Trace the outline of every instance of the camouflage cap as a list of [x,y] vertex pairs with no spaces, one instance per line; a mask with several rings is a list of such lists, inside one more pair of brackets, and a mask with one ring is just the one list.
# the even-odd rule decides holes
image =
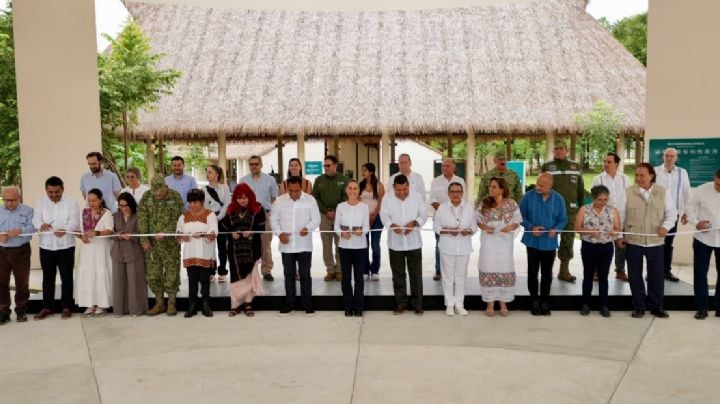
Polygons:
[[165,181],[162,175],[156,174],[156,176],[155,174],[150,182],[151,189],[153,192],[157,192],[162,190],[165,186]]
[[497,159],[501,160],[502,159],[507,160],[507,156],[505,152],[503,151],[499,151],[494,154],[494,158]]
[[556,139],[554,143],[554,149],[563,148],[567,149],[568,147],[567,141],[563,139]]

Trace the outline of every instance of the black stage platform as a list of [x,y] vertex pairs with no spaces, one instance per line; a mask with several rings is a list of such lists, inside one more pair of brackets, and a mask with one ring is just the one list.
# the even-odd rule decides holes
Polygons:
[[[394,304],[392,281],[389,276],[382,276],[380,281],[365,281],[365,302],[366,310],[393,310]],[[579,310],[581,303],[581,278],[575,283],[561,282],[554,278],[551,291],[550,305],[553,310]],[[340,282],[326,282],[316,276],[313,280],[313,303],[316,310],[344,310]],[[670,310],[695,310],[693,286],[684,282],[674,283],[665,281],[665,309]],[[262,281],[267,294],[255,298],[253,306],[256,310],[280,310],[284,300],[284,280],[277,276],[274,282]],[[632,303],[629,283],[610,279],[609,284],[609,305],[611,310],[632,310]],[[423,278],[424,293],[423,306],[425,310],[444,310],[443,294],[441,282],[435,281],[430,277]],[[466,288],[465,307],[469,310],[481,310],[486,307],[480,295],[480,287],[477,277],[468,277]],[[531,303],[527,289],[527,279],[525,275],[518,275],[515,289],[516,299],[508,305],[511,310],[529,310]],[[230,310],[230,301],[228,294],[229,283],[213,283],[211,287],[212,305],[213,310]],[[187,280],[183,277],[183,282],[178,298],[178,309],[182,311],[187,307]],[[38,312],[41,308],[42,293],[32,293],[28,304],[30,312]],[[594,311],[598,307],[597,292],[597,283],[594,283],[593,302],[591,307]],[[60,308],[59,296],[60,290],[59,284],[56,290],[56,313]],[[297,307],[302,307],[298,296]],[[153,305],[154,299],[150,297],[149,302]],[[713,294],[714,289],[712,286],[709,293]],[[296,285],[299,294],[299,281]]]

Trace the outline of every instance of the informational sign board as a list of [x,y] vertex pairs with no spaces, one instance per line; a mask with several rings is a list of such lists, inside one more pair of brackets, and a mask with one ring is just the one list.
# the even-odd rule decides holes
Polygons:
[[675,148],[678,152],[678,158],[676,165],[687,170],[690,181],[692,187],[696,187],[704,183],[713,181],[715,172],[720,166],[720,138],[690,138],[688,139],[652,139],[649,143],[649,159],[651,164],[656,167],[663,164],[663,155],[665,150],[670,147]]
[[526,165],[526,161],[507,161],[507,168],[517,173],[520,179],[521,190],[522,190],[524,195],[526,183],[526,171],[525,169]]
[[305,165],[304,174],[307,175],[321,175],[323,172],[323,161],[305,161]]

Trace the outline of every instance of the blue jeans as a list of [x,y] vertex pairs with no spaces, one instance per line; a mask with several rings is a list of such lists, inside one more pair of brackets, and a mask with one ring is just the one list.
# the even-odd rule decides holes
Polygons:
[[[366,235],[369,241],[370,246],[372,250],[372,259],[369,261],[364,270],[364,274],[368,275],[371,274],[378,274],[380,269],[381,257],[380,241],[382,233],[382,231],[373,231]],[[379,214],[371,225],[371,230],[382,229],[383,226]]]
[[[716,270],[718,274],[718,279],[720,279],[720,248],[716,247],[711,247],[695,239],[693,241],[693,250],[694,292],[697,311],[707,311],[709,307],[708,286],[707,274],[709,269],[710,259],[713,252],[715,253],[716,265]],[[716,282],[715,297],[715,309],[720,311],[720,306],[717,302],[720,297],[720,281]]]

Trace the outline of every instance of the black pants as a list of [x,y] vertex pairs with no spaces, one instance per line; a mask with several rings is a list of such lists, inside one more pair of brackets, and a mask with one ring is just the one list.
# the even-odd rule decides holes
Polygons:
[[[659,310],[663,309],[664,287],[663,259],[664,255],[663,250],[664,246],[646,247],[628,244],[626,248],[626,256],[629,280],[633,299],[633,305],[635,310]],[[644,257],[647,261],[647,295],[643,278],[643,261]]]
[[711,255],[715,252],[715,263],[719,281],[716,282],[715,295],[715,309],[720,311],[720,306],[717,299],[720,299],[720,247],[711,247],[695,239],[693,241],[693,252],[694,292],[697,311],[706,311],[709,309],[708,284],[708,273]]
[[197,301],[198,289],[198,283],[200,284],[201,292],[203,299],[209,299],[210,295],[209,291],[210,281],[209,283],[210,271],[212,269],[196,266],[187,267],[187,269],[189,284],[189,296],[190,301]]
[[[675,235],[669,235],[664,238],[663,270],[665,275],[671,273],[671,268],[673,256],[673,244]],[[678,222],[676,219],[674,226],[669,231],[669,233],[675,233],[677,230],[677,226]]]
[[581,250],[581,254],[583,265],[583,278],[582,287],[583,303],[589,306],[593,287],[593,276],[597,272],[599,288],[599,296],[602,307],[608,307],[608,276],[613,257],[614,247],[612,242],[599,244],[582,241]]
[[556,250],[541,250],[530,247],[527,247],[528,267],[528,289],[530,296],[533,300],[538,300],[538,271],[541,275],[540,286],[540,300],[544,302],[548,302],[552,280],[552,270],[556,254]]
[[[228,243],[233,241],[227,234],[219,234],[216,239],[218,252],[218,259],[217,274],[224,276],[228,274],[227,264],[229,248],[228,250]],[[211,274],[215,276],[216,268],[211,268]]]
[[56,280],[56,274],[59,270],[61,281],[61,301],[63,309],[72,309],[73,305],[73,275],[75,251],[75,247],[71,247],[63,250],[48,250],[40,248],[39,252],[40,262],[43,273],[43,308],[52,311],[54,303]]
[[[364,284],[363,275],[368,264],[368,248],[351,249],[339,248],[342,277],[342,288],[345,311],[355,310],[356,311],[362,311],[364,307]],[[354,277],[354,289],[352,283]]]
[[297,253],[282,253],[282,260],[285,280],[286,304],[288,308],[294,309],[296,294],[296,287],[295,274],[299,272],[300,278],[300,282],[302,303],[305,310],[313,310],[312,299],[312,282],[310,273],[312,254],[311,252],[299,252]]
[[422,308],[423,298],[422,259],[422,250],[398,251],[389,249],[389,257],[392,273],[394,294],[397,306],[402,307],[407,307],[408,299],[407,293],[406,268],[410,283],[411,297],[410,302],[414,308]]

